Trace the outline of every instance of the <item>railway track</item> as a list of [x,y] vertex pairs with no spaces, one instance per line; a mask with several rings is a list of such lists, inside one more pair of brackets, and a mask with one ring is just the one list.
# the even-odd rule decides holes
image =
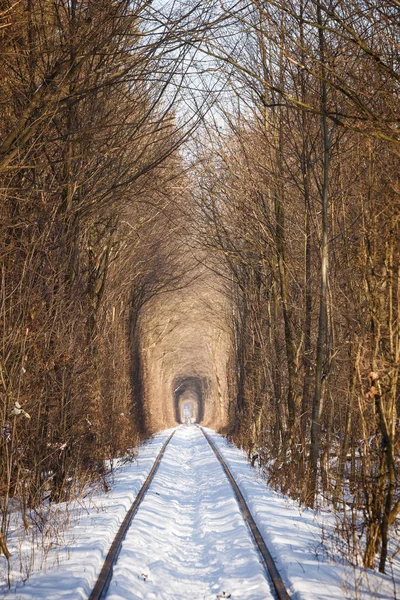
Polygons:
[[112,571],[113,565],[117,558],[124,538],[129,527],[142,502],[145,495],[158,469],[159,465],[167,447],[175,432],[173,432],[167,439],[163,445],[157,457],[151,470],[137,496],[126,515],[113,541],[96,583],[89,597],[89,600],[99,600],[104,598],[109,586],[110,581],[112,577]]
[[[280,600],[291,600],[271,555],[254,520],[243,496],[228,466],[211,438],[203,428],[198,427],[207,441],[223,470],[236,498],[242,516],[252,537],[253,541],[265,570],[271,588],[273,592],[272,596]],[[114,539],[106,558],[97,581],[90,595],[88,600],[105,600],[113,575],[113,569],[116,563],[124,540],[135,516],[139,509],[154,479],[167,448],[175,433],[176,429],[168,438],[163,445],[146,480],[129,510]],[[224,593],[215,597],[232,597]],[[257,600],[261,600],[261,596],[257,595]]]

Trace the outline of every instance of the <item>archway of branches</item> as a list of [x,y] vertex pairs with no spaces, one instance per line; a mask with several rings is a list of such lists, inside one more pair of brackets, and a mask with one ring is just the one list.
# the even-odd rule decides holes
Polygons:
[[182,376],[175,379],[173,385],[173,392],[175,416],[175,420],[179,423],[183,423],[187,422],[194,423],[201,423],[204,415],[204,400],[207,395],[207,391],[209,388],[209,383],[206,378],[202,378],[195,376]]

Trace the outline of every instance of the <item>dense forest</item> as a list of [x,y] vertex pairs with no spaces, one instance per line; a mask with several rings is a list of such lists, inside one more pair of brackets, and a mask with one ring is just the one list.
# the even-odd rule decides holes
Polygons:
[[32,514],[43,503],[70,499],[84,486],[103,475],[105,458],[121,455],[151,433],[147,412],[141,346],[141,315],[150,302],[190,285],[206,267],[225,298],[225,326],[229,332],[227,382],[229,405],[224,431],[264,468],[269,484],[310,507],[333,506],[348,561],[385,572],[400,510],[399,467],[400,270],[399,89],[400,69],[399,0],[250,0],[246,1],[188,0],[159,3],[143,0],[4,0],[0,2],[0,269],[0,399],[0,462],[1,552],[8,558],[7,537],[13,514],[18,511],[27,530],[33,525]]

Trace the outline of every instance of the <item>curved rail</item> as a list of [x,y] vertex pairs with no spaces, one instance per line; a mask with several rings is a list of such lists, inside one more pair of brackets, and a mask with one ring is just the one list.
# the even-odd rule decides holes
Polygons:
[[163,445],[156,459],[150,472],[132,505],[126,515],[116,535],[108,553],[97,581],[90,595],[88,600],[101,600],[108,588],[112,577],[112,568],[120,550],[122,542],[129,527],[154,477],[167,446],[174,435],[174,430]]
[[279,573],[272,557],[253,518],[245,500],[230,470],[219,451],[209,436],[201,426],[200,429],[208,442],[221,465],[235,493],[241,511],[244,518],[247,523],[255,541],[275,590],[278,600],[291,600],[283,581]]

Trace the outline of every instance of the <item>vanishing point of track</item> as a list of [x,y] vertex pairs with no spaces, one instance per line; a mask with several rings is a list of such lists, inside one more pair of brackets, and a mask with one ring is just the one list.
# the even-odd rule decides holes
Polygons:
[[[153,480],[168,445],[174,435],[175,430],[164,443],[156,459],[150,472],[132,505],[126,515],[112,543],[96,583],[90,595],[88,600],[103,600],[107,592],[112,576],[114,564],[118,556],[122,543],[134,517],[138,510]],[[222,456],[210,437],[203,428],[199,427],[220,463],[235,494],[242,515],[250,531],[261,558],[278,600],[291,600],[273,559],[252,516],[245,500],[230,470]]]

